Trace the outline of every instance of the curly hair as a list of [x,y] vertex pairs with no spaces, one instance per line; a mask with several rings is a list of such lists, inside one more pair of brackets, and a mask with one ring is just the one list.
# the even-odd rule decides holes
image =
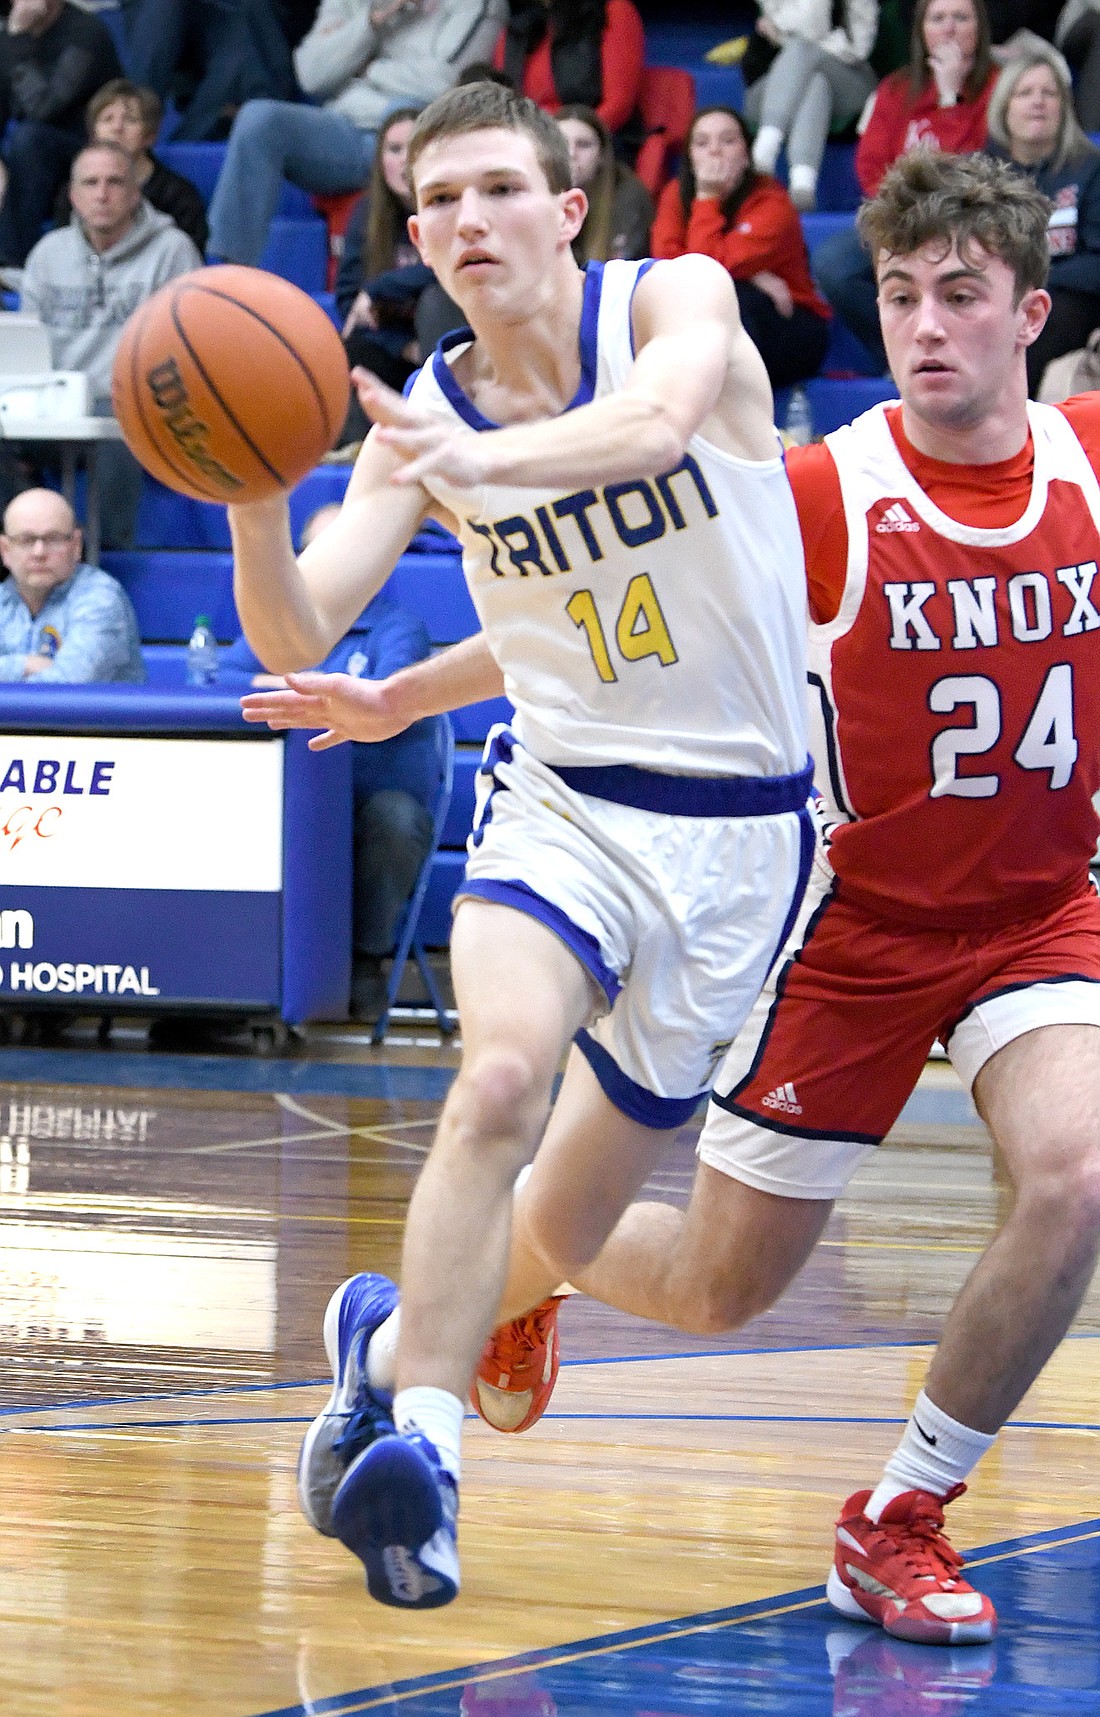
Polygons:
[[999,257],[1013,272],[1017,304],[1026,292],[1045,285],[1049,267],[1047,227],[1052,205],[1029,178],[1011,164],[983,154],[956,155],[917,147],[901,157],[886,174],[876,195],[864,204],[857,218],[857,231],[874,260],[884,251],[894,256],[909,256],[929,244],[942,243],[945,253],[954,246],[963,258],[977,250]]

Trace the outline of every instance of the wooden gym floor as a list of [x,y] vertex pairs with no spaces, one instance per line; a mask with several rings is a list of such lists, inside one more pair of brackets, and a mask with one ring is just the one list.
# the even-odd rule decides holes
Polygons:
[[[510,1439],[468,1422],[462,1512],[463,1595],[451,1609],[420,1615],[389,1611],[367,1600],[357,1561],[307,1527],[295,1508],[295,1460],[303,1429],[328,1394],[319,1324],[330,1289],[352,1270],[396,1266],[404,1209],[455,1061],[454,1051],[405,1034],[374,1052],[352,1033],[318,1034],[294,1060],[151,1054],[133,1047],[0,1050],[0,1421],[4,1505],[0,1536],[0,1709],[26,1717],[344,1717],[372,1711],[409,1717],[563,1717],[770,1713],[808,1717],[907,1717],[1100,1712],[1100,1509],[1098,1475],[1100,1293],[1094,1290],[1073,1333],[951,1515],[956,1543],[972,1553],[1003,1617],[995,1646],[947,1651],[903,1646],[833,1615],[822,1601],[835,1510],[850,1490],[872,1483],[906,1416],[945,1309],[990,1233],[1003,1199],[980,1123],[946,1067],[932,1065],[894,1136],[852,1186],[808,1270],[779,1306],[729,1341],[692,1340],[575,1299],[562,1314],[564,1366],[550,1414],[531,1434]],[[655,1186],[678,1199],[692,1176],[695,1125],[681,1133]]]

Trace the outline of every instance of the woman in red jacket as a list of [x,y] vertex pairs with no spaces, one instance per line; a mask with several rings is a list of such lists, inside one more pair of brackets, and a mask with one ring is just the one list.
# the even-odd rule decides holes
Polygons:
[[[968,153],[983,148],[987,133],[986,113],[998,72],[990,57],[990,29],[983,0],[920,0],[914,20],[909,67],[889,75],[880,85],[856,153],[856,170],[864,195],[874,195],[889,165],[913,147],[933,147],[953,153]],[[887,366],[879,329],[876,288],[871,262],[854,229],[834,235],[814,251],[814,272],[838,316],[856,333],[881,371]]]
[[814,286],[798,213],[781,183],[753,169],[745,125],[740,115],[727,107],[709,107],[695,114],[682,157],[679,176],[661,195],[651,237],[652,255],[664,259],[695,251],[713,257],[727,268],[735,282],[743,324],[761,352],[773,387],[784,387],[817,374],[828,343],[829,308]]
[[954,153],[969,153],[982,148],[986,138],[986,112],[998,72],[991,59],[989,23],[982,0],[921,0],[915,16],[908,68],[893,73],[881,82],[856,153],[856,173],[865,196],[874,195],[888,167],[902,154],[919,145]]

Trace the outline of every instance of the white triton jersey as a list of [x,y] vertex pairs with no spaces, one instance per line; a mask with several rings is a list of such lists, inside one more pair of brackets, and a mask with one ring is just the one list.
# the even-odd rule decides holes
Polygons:
[[[534,756],[555,767],[624,763],[675,773],[720,776],[783,776],[802,770],[806,762],[805,701],[806,586],[802,546],[795,506],[781,458],[754,463],[725,454],[697,435],[680,465],[658,477],[569,489],[496,486],[459,490],[428,476],[424,485],[458,520],[464,567],[475,607],[516,709],[515,736]],[[587,266],[580,340],[582,383],[568,410],[620,390],[632,366],[631,302],[635,285],[650,263],[616,261]],[[457,385],[449,361],[469,345],[464,331],[445,340],[413,384],[411,401],[480,431],[495,428]]]

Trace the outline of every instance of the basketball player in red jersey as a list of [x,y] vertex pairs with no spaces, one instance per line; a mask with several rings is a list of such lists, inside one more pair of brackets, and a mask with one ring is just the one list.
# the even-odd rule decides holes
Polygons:
[[[501,1316],[537,1305],[563,1276],[609,1304],[699,1333],[732,1329],[772,1304],[807,1258],[851,1172],[891,1128],[938,1037],[970,1089],[1015,1185],[1015,1205],[958,1296],[908,1426],[877,1487],[853,1495],[842,1509],[828,1597],[845,1614],[923,1643],[984,1643],[996,1629],[993,1604],[969,1585],[943,1532],[943,1512],[1062,1338],[1092,1278],[1100,1237],[1100,904],[1087,879],[1098,828],[1090,800],[1100,785],[1100,395],[1048,408],[1027,403],[1025,352],[1046,321],[1046,203],[1029,182],[991,159],[912,152],[896,165],[859,219],[877,268],[883,336],[901,398],[788,459],[806,547],[811,609],[811,697],[828,836],[814,893],[756,1011],[724,1063],[700,1143],[700,1164],[689,1209],[635,1203],[594,1259],[564,1215],[598,1174],[599,1152],[569,1150],[552,1123],[516,1204],[512,1270]],[[297,717],[355,738],[380,737],[456,693],[465,700],[500,688],[471,639],[450,661],[417,665],[387,684],[311,686]],[[541,1362],[552,1334],[542,1310],[499,1330],[477,1394],[484,1416],[505,1422],[492,1390],[510,1370],[529,1424],[550,1397]],[[544,1347],[533,1355],[523,1338],[538,1326]]]

